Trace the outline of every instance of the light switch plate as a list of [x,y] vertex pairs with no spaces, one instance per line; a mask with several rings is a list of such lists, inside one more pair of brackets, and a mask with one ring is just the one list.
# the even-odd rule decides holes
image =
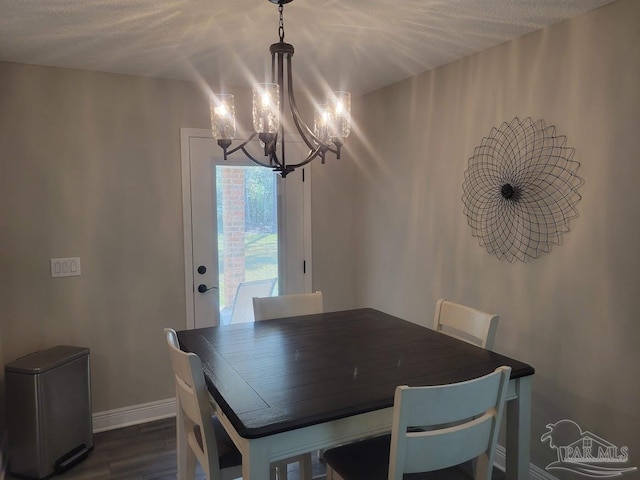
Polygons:
[[72,257],[70,258],[61,258],[51,259],[51,277],[58,277],[81,276],[81,266],[79,257]]

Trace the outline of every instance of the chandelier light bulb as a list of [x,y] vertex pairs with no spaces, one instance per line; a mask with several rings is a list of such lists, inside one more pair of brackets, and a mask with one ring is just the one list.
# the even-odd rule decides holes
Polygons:
[[350,134],[350,121],[351,99],[350,92],[338,91],[330,95],[327,103],[331,105],[331,109],[333,114],[333,130],[332,137],[345,138]]
[[253,122],[254,130],[259,133],[266,133],[273,134],[277,133],[279,126],[279,114],[280,106],[279,102],[280,92],[279,84],[271,83],[259,84],[254,88],[253,103]]
[[330,141],[330,130],[332,129],[331,122],[331,114],[326,105],[318,105],[315,111],[314,118],[314,134],[321,142],[325,143]]
[[218,94],[211,97],[210,107],[212,134],[215,139],[220,140],[228,140],[234,138],[236,131],[235,117],[234,98],[232,94]]

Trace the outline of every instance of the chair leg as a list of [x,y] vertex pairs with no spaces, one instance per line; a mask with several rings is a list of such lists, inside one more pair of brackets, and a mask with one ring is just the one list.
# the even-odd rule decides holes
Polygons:
[[176,417],[176,427],[177,437],[176,441],[178,476],[179,476],[178,480],[190,480],[195,479],[196,473],[196,458],[194,453],[188,443],[187,429],[184,423],[185,421],[185,415],[182,411],[182,409],[179,405]]
[[[313,476],[312,471],[312,461],[311,454],[305,454],[289,459],[293,464],[296,460],[299,464],[300,478],[302,480],[312,480]],[[281,461],[279,462],[275,462],[271,464],[271,475],[270,473],[271,480],[288,480],[288,465],[287,461]]]
[[312,462],[311,453],[306,453],[308,454],[301,455],[299,460],[300,470],[300,478],[303,480],[312,480],[313,476],[312,471]]
[[271,464],[271,475],[270,473],[271,480],[287,480],[288,474],[287,470],[288,466],[286,462],[275,462]]
[[189,446],[186,451],[184,458],[183,469],[185,479],[191,480],[196,478],[196,465],[197,461],[194,453]]

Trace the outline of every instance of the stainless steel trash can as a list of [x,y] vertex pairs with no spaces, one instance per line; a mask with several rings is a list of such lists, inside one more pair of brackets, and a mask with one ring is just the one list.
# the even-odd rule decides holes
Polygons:
[[8,443],[9,470],[11,474],[40,479],[66,470],[86,457],[93,446],[90,387],[89,349],[75,346],[57,346],[21,358],[5,366],[5,385]]

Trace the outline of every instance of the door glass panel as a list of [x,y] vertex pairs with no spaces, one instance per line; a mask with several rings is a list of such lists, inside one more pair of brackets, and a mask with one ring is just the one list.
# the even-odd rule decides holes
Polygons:
[[277,189],[276,174],[269,169],[255,166],[232,166],[216,165],[216,184],[218,235],[219,299],[221,324],[239,323],[253,320],[252,298],[275,295],[278,291],[278,240]]

